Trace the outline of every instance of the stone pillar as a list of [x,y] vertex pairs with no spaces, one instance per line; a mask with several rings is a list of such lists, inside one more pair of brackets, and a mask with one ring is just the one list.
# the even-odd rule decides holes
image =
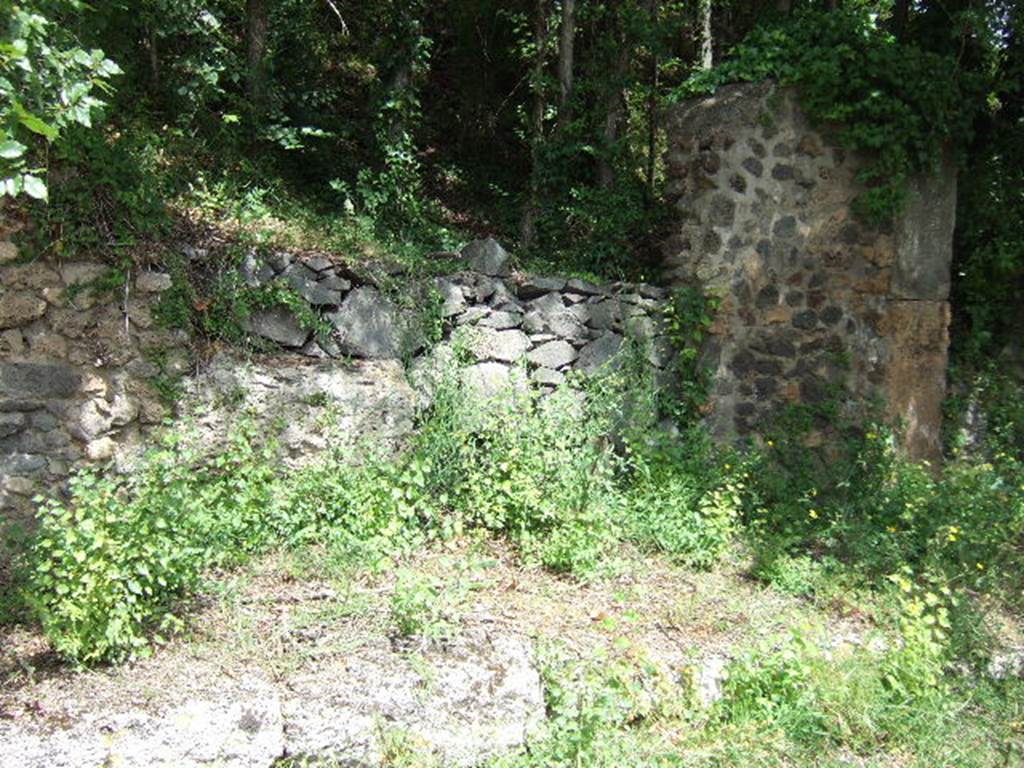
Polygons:
[[786,403],[818,403],[837,397],[847,412],[869,418],[872,403],[881,403],[877,415],[902,428],[906,450],[914,458],[938,461],[948,342],[950,268],[956,195],[955,170],[949,162],[935,175],[913,181],[907,205],[890,227],[869,227],[855,217],[852,204],[863,188],[856,177],[865,160],[840,148],[833,131],[812,125],[800,109],[795,92],[766,83],[724,86],[712,97],[681,104],[669,114],[668,186],[679,224],[664,246],[664,264],[670,284],[699,284],[722,300],[704,358],[715,373],[707,423],[722,439],[759,432]]

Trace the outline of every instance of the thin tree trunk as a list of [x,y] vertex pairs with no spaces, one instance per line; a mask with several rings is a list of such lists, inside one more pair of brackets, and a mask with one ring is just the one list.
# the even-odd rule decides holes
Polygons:
[[[654,184],[658,107],[659,69],[658,47],[652,42],[651,47],[651,58],[649,67],[647,111],[647,154],[646,161],[644,198],[645,206],[649,206],[654,196]],[[652,28],[657,28],[658,22],[658,0],[649,0],[647,9]]]
[[701,34],[700,65],[703,70],[710,70],[713,65],[712,9],[712,0],[700,0],[700,6]]
[[558,128],[563,129],[571,120],[571,100],[573,88],[574,61],[575,21],[575,0],[562,0],[561,27],[558,68],[560,91],[558,114]]
[[[386,92],[391,97],[400,96],[412,85],[412,54],[410,53],[397,65],[387,83]],[[388,117],[390,121],[387,127],[387,134],[389,142],[396,143],[407,129],[405,115],[401,109],[390,110]]]
[[150,29],[146,38],[146,44],[150,74],[152,88],[154,93],[160,93],[160,73],[159,54],[157,40],[157,36],[154,29]]
[[910,12],[910,0],[896,0],[893,9],[892,24],[894,33],[898,38],[902,38],[905,34],[908,25]]
[[535,54],[531,76],[532,100],[530,119],[530,147],[531,165],[528,198],[524,207],[520,225],[520,246],[525,249],[529,248],[534,242],[536,234],[536,220],[539,204],[539,151],[543,136],[543,119],[545,108],[543,81],[546,47],[547,14],[545,0],[536,0],[533,36],[534,36]]
[[266,64],[267,40],[269,25],[266,0],[247,0],[246,5],[247,80],[247,92],[252,110],[258,114],[263,112],[266,105]]
[[776,0],[776,10],[781,14],[787,15],[790,14],[792,6],[792,0]]
[[630,50],[620,22],[616,22],[614,37],[618,50],[612,80],[609,84],[605,97],[605,119],[602,134],[602,151],[597,157],[598,177],[598,186],[604,189],[612,188],[615,180],[614,168],[611,161],[611,155],[623,131],[626,115],[623,89],[628,75]]

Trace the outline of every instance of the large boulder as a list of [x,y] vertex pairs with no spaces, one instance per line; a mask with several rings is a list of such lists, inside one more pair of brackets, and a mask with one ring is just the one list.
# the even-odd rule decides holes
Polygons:
[[557,369],[572,363],[577,357],[577,353],[574,347],[564,340],[558,339],[539,345],[526,356],[530,362],[538,366],[551,369]]
[[585,345],[580,351],[576,367],[587,374],[597,373],[606,367],[611,368],[616,365],[616,358],[621,348],[623,340],[621,336],[612,332],[607,332],[599,338]]
[[507,330],[497,330],[486,327],[475,327],[468,335],[468,347],[478,360],[491,360],[508,363],[518,362],[524,356],[531,347],[530,339],[521,331],[513,329]]
[[344,354],[367,359],[394,359],[400,356],[401,330],[398,307],[373,287],[361,287],[353,290],[348,294],[338,310],[326,316],[337,330],[337,341]]
[[510,257],[507,251],[492,237],[473,241],[464,247],[461,252],[461,256],[469,263],[470,268],[485,275],[494,276],[504,276],[510,273],[508,262]]
[[121,768],[198,768],[202,767],[243,768],[270,766],[283,755],[285,750],[280,698],[274,688],[266,682],[252,680],[224,690],[219,698],[198,698],[158,712],[129,709],[118,711],[95,710],[68,727],[48,731],[40,722],[29,725],[17,721],[0,725],[0,754],[3,764],[25,768],[92,768],[96,766],[117,766]]
[[396,448],[412,429],[417,397],[409,384],[400,362],[395,360],[341,362],[327,358],[316,360],[284,354],[247,361],[234,354],[222,353],[212,359],[200,375],[189,381],[182,407],[193,417],[205,443],[215,444],[229,434],[241,407],[281,444],[286,464],[297,466],[312,462],[341,438],[370,441],[389,449]]
[[449,647],[419,650],[417,659],[385,649],[360,653],[360,658],[289,681],[290,695],[284,704],[288,754],[338,760],[341,764],[374,766],[382,764],[384,742],[390,732],[400,735],[445,766],[477,766],[490,757],[525,744],[528,732],[542,721],[544,711],[542,691],[530,644],[522,638],[481,633],[455,640]]

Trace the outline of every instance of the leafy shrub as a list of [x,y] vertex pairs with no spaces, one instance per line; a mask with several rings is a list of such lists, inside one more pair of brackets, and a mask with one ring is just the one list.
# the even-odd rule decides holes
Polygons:
[[109,263],[125,259],[126,248],[167,233],[171,222],[164,204],[169,191],[159,170],[159,138],[134,132],[126,136],[75,126],[67,131],[63,140],[51,155],[51,186],[48,204],[38,203],[32,207],[31,216],[36,228],[30,235],[32,245],[40,252],[47,251],[63,259],[81,253],[104,257]]
[[[45,162],[34,155],[33,146],[58,140],[65,129],[75,125],[91,127],[94,118],[105,104],[96,95],[110,89],[109,80],[122,72],[100,49],[86,50],[63,25],[55,22],[40,13],[42,4],[30,3],[23,5],[4,2],[4,26],[0,31],[0,164],[0,195],[18,196],[23,192],[32,198],[46,200],[48,191],[44,177],[46,169],[35,164]],[[56,8],[46,9],[57,11],[63,3],[55,3]]]
[[256,449],[255,432],[243,425],[219,455],[209,459],[179,437],[171,436],[163,446],[153,450],[132,478],[105,479],[87,471],[71,480],[71,502],[45,501],[39,506],[39,530],[28,556],[29,578],[27,598],[57,651],[80,662],[122,659],[146,650],[152,629],[161,632],[179,625],[174,605],[198,586],[201,573],[207,566],[231,564],[264,547],[275,533],[273,449],[272,443]]
[[138,503],[129,497],[124,484],[82,473],[71,481],[72,503],[44,502],[39,509],[40,527],[32,552],[28,599],[56,651],[81,663],[117,659],[141,652],[148,645],[147,630],[172,630],[178,623],[173,604],[196,585],[202,561],[192,543],[181,537],[181,506]]
[[828,565],[806,554],[791,554],[784,552],[762,552],[758,553],[759,557],[752,571],[753,575],[770,583],[777,589],[788,594],[800,596],[813,596],[826,577]]
[[777,558],[797,558],[812,549],[819,560],[823,554],[863,574],[875,583],[909,565],[915,571],[930,570],[1001,596],[1015,604],[1019,598],[1021,553],[1019,543],[1024,527],[1024,475],[1019,462],[1002,451],[989,461],[960,458],[947,464],[941,476],[900,456],[894,435],[875,426],[849,441],[844,456],[831,465],[835,473],[831,479],[808,467],[821,460],[816,451],[801,445],[798,436],[788,440],[776,434],[756,471],[752,471],[754,503],[746,516],[752,545],[765,562],[758,566],[770,573]]
[[609,447],[599,439],[604,421],[587,418],[593,412],[567,391],[545,403],[510,393],[498,401],[473,405],[453,374],[425,415],[420,436],[398,457],[338,450],[306,469],[286,473],[278,467],[276,443],[243,419],[223,445],[204,448],[185,432],[171,433],[141,462],[132,476],[105,480],[87,472],[73,481],[70,502],[49,501],[40,506],[40,533],[29,554],[29,599],[56,649],[82,663],[123,658],[145,650],[152,628],[165,629],[177,624],[173,606],[195,589],[205,568],[231,566],[270,546],[301,544],[326,537],[377,553],[378,558],[399,553],[428,539],[455,535],[467,524],[505,533],[529,556],[553,568],[583,574],[593,572],[616,536],[609,517],[614,499]]
[[458,610],[460,596],[453,587],[420,573],[403,569],[398,572],[391,600],[391,616],[400,634],[407,637],[418,637],[426,639],[441,639],[451,637],[457,629],[459,619]]
[[550,648],[545,654],[541,668],[548,716],[545,737],[530,746],[529,761],[517,760],[510,765],[549,766],[613,766],[633,764],[644,751],[640,741],[627,727],[653,714],[654,703],[649,693],[649,684],[654,670],[625,654],[585,661],[569,658]]
[[794,631],[780,649],[755,651],[730,666],[728,675],[723,684],[723,697],[717,706],[716,716],[725,722],[738,723],[749,721],[771,721],[798,741],[817,741],[825,731],[825,716],[820,706],[814,684],[813,665],[819,652],[813,641],[800,631]]
[[656,395],[651,402],[644,403],[632,417],[623,434],[625,446],[624,473],[621,479],[624,520],[628,536],[643,547],[665,553],[694,567],[707,568],[717,562],[733,542],[740,529],[741,515],[747,503],[747,460],[731,451],[714,445],[701,427],[693,426],[677,435],[652,422],[660,411],[660,397]]
[[944,665],[949,661],[948,653],[951,628],[950,614],[957,601],[949,587],[933,579],[927,579],[917,584],[907,569],[900,573],[892,575],[891,579],[898,589],[898,623],[901,642],[888,652],[883,667],[884,681],[896,697],[911,698],[928,694],[943,682]]
[[743,485],[710,489],[703,488],[699,478],[685,475],[678,475],[636,490],[629,497],[632,536],[642,544],[667,553],[695,566],[706,568],[716,563],[731,543],[736,533],[740,509],[739,493]]
[[554,569],[583,574],[593,571],[613,538],[610,515],[615,503],[613,470],[614,456],[606,439],[609,421],[601,403],[565,387],[542,401],[535,393],[517,392],[514,385],[504,395],[472,406],[472,394],[464,391],[457,379],[449,378],[435,403],[431,418],[445,425],[446,434],[436,441],[438,430],[425,427],[430,458],[444,482],[444,493],[450,508],[464,523],[507,534],[529,556]]

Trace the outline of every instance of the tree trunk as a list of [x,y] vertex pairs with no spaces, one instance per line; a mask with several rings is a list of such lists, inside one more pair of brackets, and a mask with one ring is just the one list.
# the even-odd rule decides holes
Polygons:
[[573,86],[575,23],[575,0],[562,0],[561,27],[559,50],[558,71],[560,90],[558,114],[558,128],[563,129],[571,120],[571,101]]
[[157,36],[154,29],[149,29],[146,39],[146,44],[152,91],[155,94],[160,93],[161,80],[160,73],[159,53],[157,40]]
[[622,133],[626,115],[623,89],[628,75],[630,59],[630,49],[620,21],[616,20],[616,28],[612,34],[618,51],[611,79],[605,94],[605,119],[602,134],[602,150],[597,157],[598,185],[605,190],[613,186],[615,178],[614,168],[611,161],[611,157]]
[[536,0],[533,36],[535,51],[531,76],[532,100],[530,119],[530,153],[531,165],[528,196],[520,223],[520,246],[527,250],[533,244],[536,234],[536,220],[539,204],[539,151],[543,136],[543,119],[545,108],[543,81],[546,47],[547,14],[545,0]]
[[904,37],[908,26],[910,11],[910,0],[896,0],[893,7],[892,26],[894,34],[898,38]]
[[[659,63],[657,47],[652,44],[648,86],[649,90],[647,108],[647,152],[645,174],[645,204],[649,205],[653,198],[657,127],[657,101],[659,81]],[[652,27],[656,27],[658,22],[658,0],[649,0],[648,7],[648,12]]]
[[712,9],[711,0],[700,0],[701,38],[700,63],[701,68],[705,70],[710,70],[713,65]]
[[776,0],[776,9],[778,13],[785,15],[789,15],[791,11],[792,5],[792,0]]
[[252,110],[257,114],[262,114],[266,105],[266,64],[267,40],[269,25],[266,0],[246,0],[247,83],[247,93]]
[[[386,92],[392,99],[396,98],[401,99],[405,91],[411,87],[413,76],[412,53],[403,57],[387,81]],[[389,110],[388,116],[389,120],[387,128],[387,136],[390,143],[397,143],[407,129],[405,113],[400,109]]]

